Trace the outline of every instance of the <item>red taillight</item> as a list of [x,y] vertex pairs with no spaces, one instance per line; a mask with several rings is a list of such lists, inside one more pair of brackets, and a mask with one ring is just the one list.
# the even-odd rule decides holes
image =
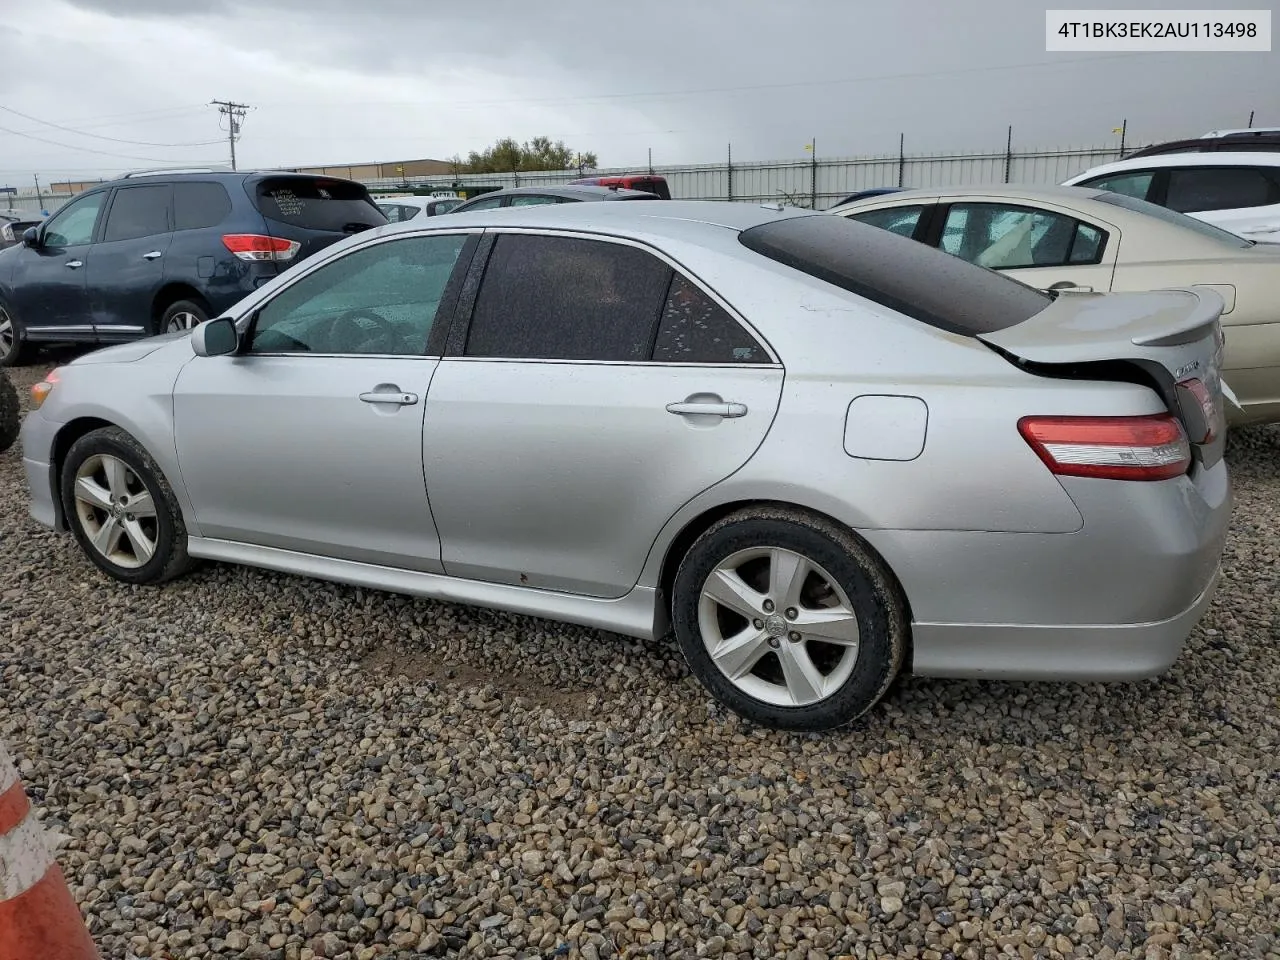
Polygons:
[[1125,480],[1164,480],[1186,474],[1191,464],[1190,445],[1179,421],[1170,415],[1115,417],[1032,416],[1022,418],[1018,424],[1019,431],[1053,473],[1060,475]]
[[221,237],[224,245],[240,259],[248,261],[290,261],[297,253],[301,246],[299,242],[265,235],[247,234],[232,234]]
[[1193,442],[1204,444],[1212,442],[1216,435],[1215,426],[1218,414],[1217,406],[1208,388],[1201,380],[1195,378],[1178,382],[1177,386],[1191,395],[1193,401],[1199,408],[1203,416],[1205,425],[1205,432],[1204,437]]

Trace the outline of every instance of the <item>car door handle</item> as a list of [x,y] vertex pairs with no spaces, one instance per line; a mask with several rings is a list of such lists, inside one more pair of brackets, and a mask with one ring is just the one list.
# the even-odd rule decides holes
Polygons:
[[1080,292],[1094,292],[1091,286],[1077,284],[1071,281],[1063,280],[1050,285],[1047,289],[1052,290],[1072,290]]
[[370,391],[359,394],[359,399],[364,403],[403,405],[415,405],[418,401],[418,395],[413,393],[384,391]]
[[694,402],[686,401],[669,403],[666,407],[667,412],[679,415],[692,415],[715,416],[730,418],[744,417],[748,411],[746,405],[735,402]]
[[68,268],[73,269],[77,269],[83,265],[83,261],[79,260],[66,261],[65,266]]
[[144,260],[151,261],[161,257],[163,255],[162,251],[155,250],[141,255]]

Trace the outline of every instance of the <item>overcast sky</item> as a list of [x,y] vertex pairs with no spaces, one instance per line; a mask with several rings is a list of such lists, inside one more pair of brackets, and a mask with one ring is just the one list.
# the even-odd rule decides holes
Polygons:
[[[598,154],[602,166],[643,166],[652,147],[654,164],[722,161],[729,142],[736,161],[800,157],[812,136],[822,157],[896,152],[901,130],[909,152],[1003,148],[1008,123],[1018,147],[1050,147],[1115,142],[1111,131],[1127,118],[1130,143],[1245,126],[1253,109],[1256,125],[1280,125],[1280,53],[1154,54],[1045,53],[1044,4],[1013,0],[654,0],[567,3],[495,0],[1,0],[0,184],[96,175],[149,165],[227,161],[225,136],[211,98],[251,103],[238,146],[239,165],[279,166],[465,155],[501,137],[545,134]],[[1196,7],[1235,9],[1242,4],[1197,0]],[[1129,0],[1125,7],[1158,9],[1162,4]]]

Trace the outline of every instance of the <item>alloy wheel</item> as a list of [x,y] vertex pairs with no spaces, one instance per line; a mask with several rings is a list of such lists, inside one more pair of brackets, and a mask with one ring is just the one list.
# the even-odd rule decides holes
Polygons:
[[734,553],[715,567],[702,588],[698,612],[699,630],[708,655],[725,677],[748,696],[776,706],[797,707],[817,703],[841,688],[852,673],[858,658],[860,634],[857,617],[847,595],[832,575],[814,561],[794,551],[776,547],[754,547]]
[[138,476],[122,459],[106,454],[95,454],[84,461],[76,472],[74,491],[76,511],[86,537],[94,549],[105,559],[122,568],[134,569],[144,566],[154,555],[158,545],[159,531],[156,507],[151,494]]
[[199,324],[200,320],[194,313],[187,311],[181,311],[170,317],[166,326],[166,333],[178,332],[192,329]]
[[12,320],[4,308],[0,307],[0,360],[8,357],[15,347],[15,332]]

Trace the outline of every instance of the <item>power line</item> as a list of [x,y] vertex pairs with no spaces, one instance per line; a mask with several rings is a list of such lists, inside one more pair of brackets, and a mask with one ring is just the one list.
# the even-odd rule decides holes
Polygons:
[[29,115],[0,104],[0,110],[13,114],[36,123],[82,136],[130,145],[139,145],[152,147],[173,148],[178,148],[209,145],[220,141],[216,140],[182,143],[168,143],[131,140],[90,133]]
[[122,154],[67,144],[4,127],[0,125],[0,132],[2,132],[66,149],[91,153],[98,155],[156,163],[174,163],[173,158],[163,159]]
[[249,104],[243,104],[230,101],[212,100],[209,104],[218,106],[220,114],[228,117],[228,138],[230,149],[231,170],[236,170],[236,160],[235,145],[239,133],[241,121],[249,108]]

